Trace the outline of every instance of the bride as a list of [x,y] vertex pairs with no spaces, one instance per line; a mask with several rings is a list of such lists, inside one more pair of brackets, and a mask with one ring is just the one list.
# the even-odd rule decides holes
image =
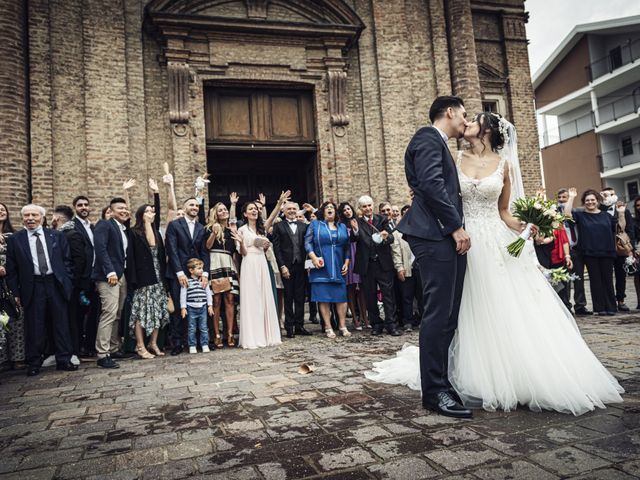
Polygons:
[[[459,154],[457,161],[467,231],[472,239],[472,247],[469,251],[457,331],[449,348],[449,381],[466,407],[481,407],[489,411],[515,409],[519,403],[535,411],[552,410],[579,415],[609,403],[622,402],[621,394],[624,390],[593,354],[583,339],[573,317],[538,268],[530,241],[520,258],[510,257],[505,247],[514,240],[522,225],[509,211],[511,200],[524,195],[518,160],[515,129],[509,122],[492,113],[480,113],[466,127],[464,137],[472,148]],[[368,379],[380,382],[406,385],[415,390],[421,389],[418,347],[406,345],[394,357],[374,364],[373,370],[365,373]]]

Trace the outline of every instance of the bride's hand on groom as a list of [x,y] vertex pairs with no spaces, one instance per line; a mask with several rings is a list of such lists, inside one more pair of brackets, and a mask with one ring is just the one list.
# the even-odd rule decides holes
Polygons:
[[471,240],[469,236],[462,226],[452,233],[452,237],[456,243],[456,250],[458,254],[462,255],[466,254],[471,247]]

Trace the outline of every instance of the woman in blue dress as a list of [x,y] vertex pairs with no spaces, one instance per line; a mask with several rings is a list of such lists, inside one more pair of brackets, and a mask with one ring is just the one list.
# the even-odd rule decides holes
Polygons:
[[311,285],[311,301],[319,303],[320,312],[324,323],[325,333],[328,338],[335,338],[336,335],[331,327],[331,303],[336,304],[340,333],[344,336],[351,336],[346,326],[347,298],[347,290],[345,276],[347,274],[350,260],[350,247],[348,231],[345,225],[337,221],[337,207],[333,202],[327,201],[322,204],[316,213],[318,219],[311,222],[306,232],[305,239],[305,249],[314,266],[310,271],[309,278]]

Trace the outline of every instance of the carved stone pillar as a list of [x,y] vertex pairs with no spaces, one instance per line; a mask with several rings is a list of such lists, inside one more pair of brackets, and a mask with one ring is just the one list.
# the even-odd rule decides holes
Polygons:
[[167,66],[168,77],[169,111],[170,123],[184,124],[189,122],[189,67],[187,63],[182,62],[168,61]]
[[0,198],[9,208],[15,225],[20,225],[19,214],[20,207],[29,202],[31,198],[29,156],[28,108],[26,101],[27,97],[26,68],[27,64],[26,53],[27,28],[26,21],[27,2],[11,0],[0,0],[0,105],[0,149],[2,153],[0,157]]
[[329,70],[327,75],[329,91],[329,103],[331,119],[331,124],[334,126],[345,126],[349,124],[349,119],[346,106],[347,98],[346,86],[347,84],[347,73],[342,70]]

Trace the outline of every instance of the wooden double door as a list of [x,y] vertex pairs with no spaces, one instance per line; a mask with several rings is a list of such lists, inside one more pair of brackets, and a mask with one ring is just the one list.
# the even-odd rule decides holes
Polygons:
[[220,201],[228,203],[229,193],[236,191],[240,196],[240,203],[257,198],[259,193],[266,194],[268,207],[274,205],[281,191],[291,189],[295,201],[316,203],[318,199],[315,129],[312,95],[310,90],[275,88],[229,88],[212,86],[205,89],[205,110],[208,168],[212,182],[209,188],[210,205]]

